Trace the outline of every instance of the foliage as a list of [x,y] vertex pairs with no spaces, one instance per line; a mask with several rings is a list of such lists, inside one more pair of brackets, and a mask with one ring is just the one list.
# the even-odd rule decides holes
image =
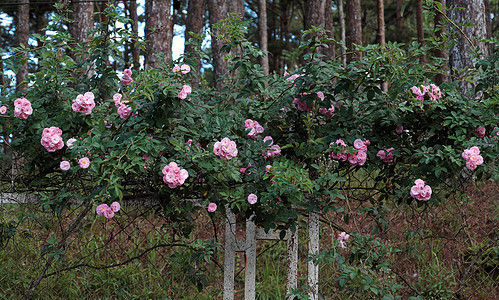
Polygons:
[[[425,50],[415,43],[407,45],[388,43],[385,49],[378,45],[359,47],[365,57],[344,67],[334,59],[326,61],[315,52],[326,41],[305,42],[303,48],[312,48],[304,57],[305,63],[291,74],[265,76],[261,67],[253,62],[264,53],[246,40],[242,33],[244,24],[230,17],[219,26],[226,30],[227,52],[238,47],[230,66],[233,75],[226,78],[226,88],[218,93],[205,86],[181,96],[192,75],[174,70],[179,61],[166,61],[160,56],[158,68],[135,71],[132,83],[121,81],[108,60],[120,60],[119,51],[130,35],[126,30],[116,28],[115,21],[127,22],[110,6],[104,11],[107,21],[96,28],[87,47],[74,48],[68,33],[58,30],[54,35],[36,36],[45,44],[34,51],[41,68],[29,78],[30,86],[27,91],[2,96],[1,103],[10,105],[0,133],[4,140],[12,138],[7,151],[17,154],[21,168],[15,190],[39,192],[43,209],[60,215],[67,211],[72,201],[80,201],[89,210],[101,203],[148,197],[158,199],[161,207],[157,212],[179,229],[180,234],[187,237],[193,229],[190,214],[215,202],[222,213],[226,206],[242,216],[255,215],[255,222],[266,229],[295,229],[300,215],[313,211],[342,213],[347,197],[366,204],[363,212],[379,221],[373,233],[381,231],[389,224],[384,218],[388,200],[420,207],[443,206],[449,194],[463,188],[463,183],[472,176],[484,180],[497,175],[498,140],[498,98],[493,89],[497,80],[493,67],[498,57],[481,61],[482,71],[476,72],[482,99],[469,99],[456,90],[456,82],[441,84],[442,97],[434,101],[417,99],[410,88],[429,84],[438,71],[435,65],[419,63],[419,57]],[[336,254],[320,257],[339,265],[340,273],[337,281],[340,288],[368,290],[375,295],[394,296],[399,286],[377,281],[377,273],[389,270],[384,256],[395,253],[397,249],[387,249],[380,240],[371,236],[353,235],[354,240],[349,258]],[[199,290],[207,283],[198,265],[210,257],[218,244],[200,242],[193,247],[189,258],[174,255],[170,258],[183,266],[181,270]],[[49,153],[40,143],[43,129],[54,126],[61,128],[63,141],[76,138],[74,144]],[[172,162],[188,172],[188,179],[173,188],[167,186],[164,167]],[[409,197],[415,179],[423,179],[434,191],[429,202],[421,202]],[[473,171],[464,169],[463,150],[478,146],[485,163]],[[71,100],[88,92],[95,94],[95,107],[89,115],[74,110]],[[237,155],[228,160],[214,154],[216,144],[225,138],[236,143]],[[53,238],[40,250],[57,260],[64,255],[64,237]],[[22,120],[14,117],[15,98],[27,98],[32,102],[33,114]],[[350,158],[365,150],[367,163],[356,163],[331,158],[343,151]],[[376,156],[377,151],[394,147],[394,162],[385,162]],[[86,156],[90,161],[89,168],[79,168],[77,162]],[[60,161],[72,162],[68,172],[60,169]],[[259,196],[256,205],[246,201],[251,193]],[[476,130],[480,125],[488,133],[480,138]],[[255,121],[263,127],[263,132],[254,133]],[[341,138],[347,146],[329,145]],[[389,90],[385,93],[379,86],[389,81]],[[57,16],[52,26],[65,20]],[[199,207],[186,199],[198,199]],[[2,230],[2,241],[10,235]],[[127,114],[120,112],[125,106]]]

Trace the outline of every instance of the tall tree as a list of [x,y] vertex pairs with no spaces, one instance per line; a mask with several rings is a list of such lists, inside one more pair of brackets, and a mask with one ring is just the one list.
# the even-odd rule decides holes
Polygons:
[[[137,9],[137,4],[136,0],[131,0],[130,2],[129,9],[129,13],[132,24],[131,22],[132,31],[135,37],[138,37],[138,25],[139,25]],[[140,66],[140,48],[136,43],[138,42],[137,38],[133,38],[132,41],[131,50],[132,54],[133,68],[137,70]]]
[[215,87],[217,90],[221,90],[223,86],[222,78],[227,72],[227,63],[225,59],[224,59],[226,55],[220,52],[223,45],[223,40],[218,38],[220,34],[219,30],[212,26],[227,17],[228,5],[227,0],[208,0],[209,16],[210,25],[212,34],[211,41],[213,65],[213,78],[215,82]]
[[[346,40],[345,21],[345,16],[344,11],[343,0],[338,0],[338,13],[339,17],[340,35],[340,41],[344,42],[346,45]],[[346,61],[345,48],[341,46],[341,59],[343,66],[346,66]]]
[[93,15],[94,11],[94,3],[90,1],[77,1],[71,3],[70,7],[73,12],[71,18],[77,21],[69,25],[69,31],[74,39],[75,43],[84,43],[88,41],[89,32],[93,29],[94,25]]
[[228,3],[228,12],[237,14],[240,17],[238,18],[244,19],[244,0],[229,0]]
[[404,24],[404,19],[402,14],[403,4],[405,0],[396,0],[396,30],[400,33],[402,29]]
[[[422,48],[425,45],[424,36],[424,20],[423,11],[422,0],[416,0],[415,5],[416,14],[417,34],[418,43],[419,43]],[[426,56],[421,54],[420,59],[421,63],[426,61]]]
[[[377,0],[377,14],[378,18],[377,26],[378,24],[377,33],[377,41],[381,46],[383,50],[385,47],[385,31],[384,10],[384,0]],[[381,85],[381,89],[386,92],[388,89],[388,83],[384,81]]]
[[361,53],[355,52],[355,44],[362,45],[362,39],[361,16],[361,9],[360,0],[350,0],[345,2],[346,24],[346,47],[349,52],[347,55],[347,62],[350,62],[361,57]]
[[[29,0],[18,0],[18,7],[17,20],[16,33],[17,43],[19,46],[22,44],[28,48],[29,30]],[[28,71],[28,65],[27,61],[28,57],[27,53],[25,53],[19,58],[22,60],[26,60],[26,62],[20,65],[18,71],[16,75],[16,90],[19,91],[27,89],[27,83],[21,84],[23,81],[27,79]]]
[[[267,53],[268,49],[268,45],[267,22],[267,13],[266,0],[258,0],[258,19],[260,48],[263,52]],[[268,55],[265,54],[264,56],[260,57],[260,63],[264,70],[264,72],[267,76],[269,73],[269,62]]]
[[[440,39],[442,39],[445,32],[444,19],[443,13],[445,10],[445,0],[436,0],[442,5],[443,11],[441,12],[437,12],[434,18],[435,36]],[[435,84],[439,85],[446,81],[447,81],[447,74],[448,70],[444,67],[439,74],[436,75],[435,80]],[[447,59],[447,53],[445,49],[437,48],[435,51],[435,56],[440,58]]]
[[[486,14],[486,0],[447,0],[448,7],[461,7],[465,9],[449,9],[449,16],[464,34],[459,33],[454,45],[449,50],[449,61],[452,77],[458,80],[458,85],[466,92],[473,88],[473,84],[461,78],[466,74],[468,69],[473,67],[474,63],[473,52],[478,49],[484,57],[490,55],[488,45],[481,40],[488,38],[487,26],[488,20],[491,16]],[[464,23],[468,23],[472,26],[463,26]]]
[[148,42],[145,59],[145,67],[147,68],[156,66],[156,55],[160,53],[164,53],[167,60],[172,58],[173,23],[172,19],[171,10],[172,4],[170,0],[146,0],[145,7],[146,26],[145,27],[145,37]]
[[[322,28],[324,30],[332,30],[332,4],[330,0],[313,0],[307,2],[305,6],[305,30],[311,29],[313,26]],[[319,49],[319,52],[328,56],[330,55],[329,50],[325,48],[323,49]],[[313,36],[318,36],[319,33],[314,33]],[[332,46],[333,50],[335,49],[333,44]]]
[[[203,30],[203,26],[204,24],[203,20],[204,8],[205,0],[188,0],[188,12],[186,22],[185,39],[187,41],[193,38],[190,33],[201,34]],[[185,53],[196,63],[193,66],[193,71],[195,75],[196,79],[192,84],[193,87],[198,87],[199,85],[200,72],[201,66],[199,53],[197,55],[193,44],[189,43],[185,45]]]

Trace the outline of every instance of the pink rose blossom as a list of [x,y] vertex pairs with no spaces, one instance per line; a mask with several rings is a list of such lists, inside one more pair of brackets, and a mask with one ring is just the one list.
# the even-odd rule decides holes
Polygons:
[[102,204],[98,205],[96,209],[96,213],[100,216],[103,216],[106,210],[109,208],[107,204],[103,203],[105,204]]
[[109,219],[113,218],[115,214],[112,208],[111,207],[107,207],[103,214],[103,216],[107,218],[108,219]]
[[16,117],[20,119],[27,119],[28,116],[32,114],[33,110],[30,101],[25,98],[19,98],[14,101],[15,110],[14,111],[15,118]]
[[192,91],[191,87],[188,85],[183,85],[183,86],[177,97],[183,100],[184,99],[189,95]]
[[256,195],[252,193],[252,194],[249,195],[247,199],[249,204],[253,205],[257,202],[258,198],[257,195]]
[[66,145],[69,149],[72,149],[73,148],[73,144],[76,140],[75,138],[71,138],[67,140]]
[[412,187],[410,191],[410,195],[417,200],[424,201],[428,201],[430,198],[432,193],[432,189],[429,185],[425,185],[424,181],[420,179],[417,179],[414,186]]
[[271,145],[272,147],[273,142],[273,138],[270,136],[266,136],[263,140],[263,141],[266,145],[267,143],[265,142],[270,141],[270,143],[268,143],[269,148]]
[[83,95],[79,95],[71,102],[73,102],[72,107],[73,111],[77,112],[81,112],[87,115],[91,114],[92,110],[95,106],[94,98],[94,94],[92,92],[88,92]]
[[183,64],[180,68],[182,74],[186,74],[190,72],[191,70],[190,66],[186,64]]
[[210,202],[208,206],[208,212],[215,212],[217,208],[217,204],[212,202]]
[[119,203],[117,202],[113,202],[110,207],[111,207],[111,208],[113,212],[117,212],[119,211],[121,207]]
[[88,158],[89,157],[84,157],[80,159],[79,160],[79,164],[81,168],[85,169],[89,167],[90,163],[90,162]]
[[257,134],[262,133],[264,132],[264,128],[256,121],[249,119],[248,118],[245,122],[245,128],[247,129],[251,129],[247,135],[252,138],[256,139],[257,138]]
[[127,85],[129,85],[132,81],[133,83],[133,79],[131,78],[132,72],[130,69],[125,69],[123,72],[123,74],[120,80],[122,84]]
[[113,100],[115,104],[116,107],[122,106],[121,105],[122,94],[118,93],[117,93],[113,95]]
[[[300,111],[310,112],[312,110],[310,106],[307,104],[305,100],[301,100],[301,98],[294,98],[293,102],[292,103],[296,105],[296,108]],[[307,94],[305,93],[301,93],[300,96],[301,97]]]
[[345,243],[350,237],[350,235],[345,232],[340,232],[342,233],[338,234],[338,238],[337,239],[339,244],[342,249],[344,249],[346,248]]
[[330,119],[332,117],[335,110],[334,105],[331,105],[331,107],[327,109],[325,108],[321,108],[319,109],[319,113],[323,115],[326,115],[327,119]]
[[396,130],[395,130],[397,134],[401,134],[402,133],[404,129],[403,125],[397,125]]
[[471,170],[476,170],[477,166],[483,164],[484,161],[482,156],[480,155],[480,151],[478,147],[474,146],[469,149],[465,149],[462,154],[463,159],[467,160],[466,161],[466,167]]
[[176,64],[173,68],[172,71],[175,73],[179,72],[181,69],[179,68],[181,67]]
[[475,130],[477,133],[479,138],[481,138],[485,137],[486,133],[486,129],[484,127],[480,126]]
[[45,128],[42,133],[41,143],[45,148],[48,152],[54,152],[63,148],[64,146],[64,142],[61,136],[62,135],[62,131],[60,128],[56,127],[51,127],[49,128]]
[[318,99],[319,98],[320,98],[322,102],[325,98],[325,96],[323,92],[317,92]]
[[394,148],[389,148],[385,150],[379,150],[376,156],[379,157],[384,162],[388,163],[393,162],[394,158],[393,152],[390,152],[394,150]]
[[0,109],[0,114],[5,115],[7,111],[7,107],[5,106],[1,106]]
[[176,162],[171,162],[163,168],[162,173],[164,174],[163,181],[172,189],[184,184],[185,180],[187,179],[189,175],[188,173],[185,169],[181,169],[177,164]]
[[61,161],[60,165],[60,169],[63,171],[66,171],[70,169],[70,163],[71,162],[67,161],[63,160],[65,161]]
[[227,138],[223,138],[220,142],[216,142],[213,150],[214,154],[219,156],[219,157],[224,159],[229,160],[236,156],[237,156],[238,152],[235,142],[230,140]]

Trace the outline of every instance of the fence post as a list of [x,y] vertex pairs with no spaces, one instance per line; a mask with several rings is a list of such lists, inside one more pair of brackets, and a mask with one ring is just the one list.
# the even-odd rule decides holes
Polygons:
[[228,205],[226,205],[225,235],[224,267],[224,285],[223,300],[234,300],[234,286],[235,264],[235,254],[236,232],[236,219],[234,213],[230,209]]
[[[319,252],[319,214],[314,211],[309,212],[308,225],[308,235],[309,233],[308,246],[309,250],[308,255],[310,257],[316,256]],[[318,284],[319,266],[315,264],[313,260],[308,261],[308,284],[310,288],[309,296],[311,300],[317,300],[319,291]]]

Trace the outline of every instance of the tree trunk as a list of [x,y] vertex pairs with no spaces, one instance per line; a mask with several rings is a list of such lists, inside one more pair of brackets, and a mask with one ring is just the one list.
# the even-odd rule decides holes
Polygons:
[[397,32],[401,32],[402,29],[404,25],[404,20],[402,14],[402,10],[403,4],[405,0],[396,0],[396,23],[395,27],[397,31]]
[[[423,47],[425,45],[424,36],[424,22],[423,13],[422,0],[416,0],[415,4],[416,14],[417,34],[418,43],[420,44],[420,47]],[[420,62],[423,62],[422,63],[426,62],[426,57],[427,56],[424,55],[420,56]]]
[[[196,34],[202,34],[203,27],[204,23],[203,19],[204,9],[205,0],[188,0],[188,12],[186,21],[185,40],[187,41],[194,38],[189,32],[192,32]],[[200,58],[199,54],[196,54],[195,45],[186,43],[185,48],[185,54],[195,62],[192,69],[195,75],[196,79],[192,82],[192,86],[195,88],[199,86],[201,75],[200,71],[201,67]],[[202,51],[199,48],[198,51]]]
[[[444,22],[444,18],[441,13],[437,12],[434,18],[435,36],[441,40],[445,31]],[[448,69],[444,66],[440,73],[435,76],[435,83],[440,86],[442,83],[447,81],[447,75]],[[442,45],[442,48],[435,49],[435,57],[446,59],[447,58],[447,54],[444,48],[443,49],[444,45]],[[441,4],[445,12],[445,0],[436,0]]]
[[[19,46],[22,44],[28,48],[29,30],[29,0],[19,0],[17,19],[16,34],[17,39],[17,43]],[[16,91],[21,91],[27,89],[27,83],[21,83],[27,79],[28,71],[28,62],[27,64],[28,57],[28,53],[23,53],[20,59],[22,60],[26,60],[26,62],[20,65],[18,71],[16,75]]]
[[[459,32],[456,40],[456,44],[449,49],[449,62],[453,79],[458,81],[458,86],[466,93],[472,89],[475,84],[463,79],[469,68],[473,68],[475,62],[472,57],[476,46],[483,56],[489,56],[488,46],[483,42],[477,41],[487,38],[487,21],[491,16],[486,14],[486,7],[485,0],[447,0],[448,7],[455,6],[465,8],[463,9],[449,11],[449,16],[461,29],[469,39]],[[460,26],[464,22],[468,22],[474,26],[468,27]],[[452,28],[450,29],[455,32],[456,30]]]
[[265,76],[269,74],[269,62],[267,53],[268,51],[268,44],[267,23],[266,0],[258,0],[258,11],[259,15],[258,17],[259,33],[260,49],[266,54],[260,58],[260,63],[263,68]]
[[221,20],[227,18],[228,7],[227,0],[208,0],[209,16],[212,35],[211,41],[212,47],[213,63],[212,61],[213,69],[213,76],[215,87],[219,92],[223,87],[223,83],[222,79],[225,74],[227,74],[227,63],[225,59],[227,53],[220,53],[220,50],[224,43],[224,41],[216,37],[220,35],[220,31],[212,26],[217,23]]
[[132,40],[132,44],[131,48],[133,64],[133,69],[138,70],[140,67],[140,47],[135,44],[139,41],[135,37],[138,37],[138,22],[137,3],[135,0],[131,0],[129,8],[130,12],[130,17],[132,21],[132,31],[134,35],[134,38]]
[[[325,19],[325,28],[327,31],[327,36],[330,38],[334,39],[334,22],[333,17],[332,2],[331,0],[327,0],[325,10],[326,8]],[[325,59],[334,59],[335,55],[335,49],[336,43],[331,41],[332,42],[325,42],[328,46],[328,48],[324,48],[322,52],[325,56]]]
[[[346,44],[345,22],[345,17],[343,4],[343,0],[338,0],[338,13],[339,17],[340,35],[340,41],[342,41]],[[346,60],[345,49],[343,45],[341,48],[341,57],[342,65],[346,67]]]
[[[328,1],[330,5],[330,1],[322,0],[311,0],[306,3],[305,8],[305,30],[311,29],[313,26],[323,28],[321,29],[326,30],[326,17],[329,17],[328,13],[328,9],[330,9],[329,5],[327,5]],[[305,38],[309,39],[313,37],[319,37],[319,33],[315,33],[312,35]],[[321,53],[328,52],[323,49],[318,49],[318,52]]]
[[88,42],[88,38],[89,32],[93,29],[94,21],[92,16],[94,12],[94,3],[92,2],[79,1],[71,4],[72,18],[78,21],[69,25],[69,30],[73,38],[76,43],[84,43]]
[[[385,31],[384,10],[384,1],[382,0],[377,0],[377,26],[378,24],[377,33],[377,41],[381,46],[383,51],[385,48]],[[385,92],[388,91],[388,83],[384,81],[381,85],[381,89]]]
[[361,17],[361,9],[360,0],[348,0],[345,5],[346,19],[346,44],[348,53],[347,56],[347,61],[348,63],[354,60],[361,58],[362,54],[358,52],[354,52],[355,50],[355,44],[362,45],[362,40]]
[[171,13],[171,0],[146,0],[145,7],[146,24],[145,29],[145,39],[148,40],[145,61],[145,67],[148,68],[157,66],[157,60],[156,55],[160,53],[164,53],[167,60],[172,60],[172,54],[173,24]]
[[[237,14],[240,18],[242,21],[244,18],[244,0],[228,0],[228,12]],[[226,18],[226,16],[223,16],[223,18]]]

